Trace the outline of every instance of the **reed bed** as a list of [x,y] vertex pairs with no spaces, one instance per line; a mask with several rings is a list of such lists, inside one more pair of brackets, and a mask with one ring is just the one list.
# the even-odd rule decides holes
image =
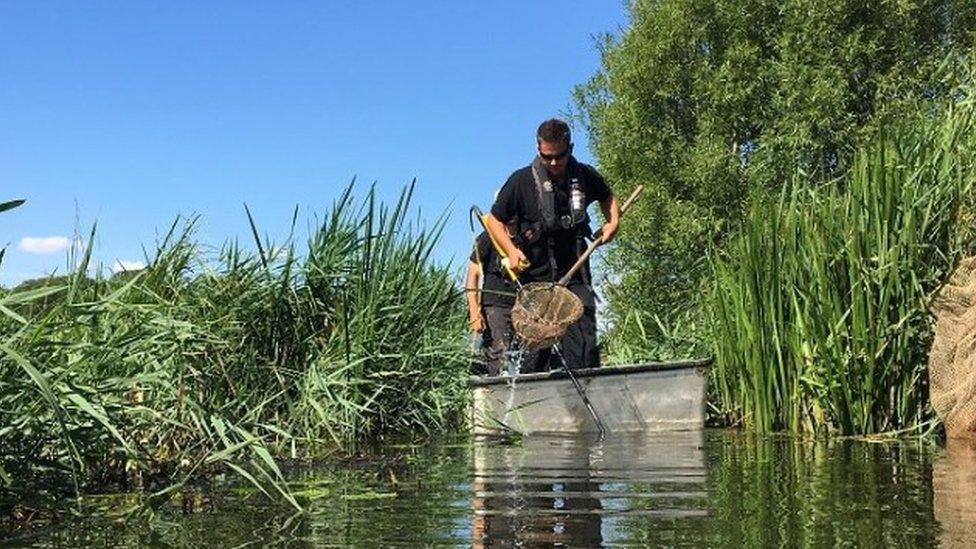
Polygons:
[[313,457],[334,450],[353,451],[360,442],[441,430],[459,420],[465,401],[464,313],[452,270],[430,259],[444,220],[426,228],[411,220],[412,183],[391,207],[378,202],[372,189],[357,202],[351,184],[312,230],[303,248],[291,238],[280,246],[264,241],[249,214],[257,251],[249,251],[234,241],[210,252],[194,241],[195,219],[176,221],[151,255],[147,269],[106,278],[88,278],[91,247],[79,256],[77,270],[69,275],[0,294],[0,506],[31,494],[58,498],[111,488],[144,488],[149,503],[165,501],[185,483],[207,478],[209,472],[233,470],[267,493],[299,506],[284,485],[276,459]]
[[974,119],[972,99],[963,99],[941,114],[921,114],[917,120],[884,129],[856,157],[853,169],[844,179],[823,188],[811,188],[801,174],[778,200],[756,202],[741,232],[723,252],[713,253],[714,286],[708,304],[714,321],[714,396],[727,421],[763,431],[869,433],[920,428],[934,418],[928,403],[926,362],[933,331],[928,308],[930,299],[972,239],[972,229],[964,214],[971,205],[974,179]]

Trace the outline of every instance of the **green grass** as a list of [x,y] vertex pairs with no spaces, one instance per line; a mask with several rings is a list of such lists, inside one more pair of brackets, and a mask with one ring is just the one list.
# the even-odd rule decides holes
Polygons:
[[972,228],[965,214],[974,190],[974,104],[966,97],[941,114],[921,114],[918,119],[887,127],[857,156],[849,176],[826,188],[810,189],[801,173],[777,201],[757,201],[739,235],[723,251],[712,254],[714,285],[709,304],[715,327],[713,392],[727,421],[763,431],[780,430],[811,432],[873,433],[918,427],[933,418],[928,399],[926,363],[933,325],[928,310],[929,300],[972,239]]
[[56,498],[112,488],[143,488],[151,505],[164,501],[179,487],[215,471],[232,469],[267,493],[298,506],[283,483],[276,460],[312,456],[335,450],[353,451],[360,442],[442,430],[458,422],[466,403],[463,304],[450,267],[436,265],[430,257],[443,226],[443,219],[426,228],[411,219],[411,184],[392,207],[378,202],[372,189],[358,202],[350,185],[300,246],[293,235],[281,246],[263,240],[248,210],[257,250],[251,252],[233,240],[211,253],[194,240],[195,219],[176,221],[149,256],[146,270],[103,278],[88,278],[91,247],[79,255],[77,271],[0,294],[0,505],[35,493]]

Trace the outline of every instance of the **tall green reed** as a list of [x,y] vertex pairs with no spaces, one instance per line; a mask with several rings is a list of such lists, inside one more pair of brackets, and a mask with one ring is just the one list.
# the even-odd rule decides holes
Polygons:
[[256,252],[231,240],[213,254],[194,242],[195,219],[175,221],[148,257],[146,270],[112,276],[87,277],[94,231],[74,273],[0,295],[0,503],[43,489],[67,496],[114,486],[146,488],[150,505],[164,501],[181,486],[219,470],[233,470],[264,491],[298,505],[288,492],[275,459],[319,455],[324,451],[353,449],[358,442],[391,435],[406,436],[440,429],[458,420],[464,407],[463,312],[450,268],[433,264],[431,256],[444,220],[429,229],[409,219],[412,185],[404,190],[393,209],[379,203],[372,188],[357,205],[351,183],[302,249],[290,237],[280,246],[263,240],[249,211]]
[[461,338],[459,298],[453,277],[444,268],[432,267],[431,256],[443,228],[444,218],[438,219],[430,231],[420,231],[408,217],[412,184],[392,208],[377,204],[372,194],[359,213],[354,213],[348,193],[344,194],[309,243],[309,252],[304,271],[309,290],[319,302],[334,302],[333,336],[318,359],[307,372],[305,401],[311,405],[308,421],[318,421],[329,415],[340,418],[347,437],[352,433],[380,435],[405,431],[441,429],[457,417],[458,405],[466,400],[466,365]]
[[742,230],[725,251],[713,254],[714,288],[709,301],[715,324],[714,344],[716,359],[713,387],[727,419],[760,430],[822,431],[869,433],[918,427],[933,417],[928,405],[926,361],[933,326],[927,310],[930,296],[938,288],[966,245],[972,245],[972,230],[963,221],[963,207],[971,198],[974,180],[973,101],[966,98],[944,112],[886,128],[857,155],[851,174],[827,188],[809,189],[800,175],[776,202],[757,201]]

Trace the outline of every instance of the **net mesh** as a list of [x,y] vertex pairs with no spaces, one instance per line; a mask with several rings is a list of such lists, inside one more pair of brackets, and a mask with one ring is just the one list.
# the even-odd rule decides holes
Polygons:
[[516,302],[512,310],[512,322],[516,334],[529,349],[535,350],[551,346],[561,339],[567,328],[579,320],[583,312],[583,305],[579,298],[564,286],[551,283],[537,282],[524,285],[516,297]]
[[929,358],[930,395],[933,407],[943,422],[948,436],[953,437],[976,436],[976,258],[969,258],[962,261],[945,286],[940,290],[933,303],[933,313],[936,317],[935,334]]

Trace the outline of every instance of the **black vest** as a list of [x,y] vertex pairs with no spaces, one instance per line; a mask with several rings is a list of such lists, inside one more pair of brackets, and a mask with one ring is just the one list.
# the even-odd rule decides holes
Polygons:
[[[572,187],[577,186],[580,192],[585,192],[585,173],[581,165],[572,157],[568,160],[564,184],[556,184],[550,180],[548,174],[537,157],[530,167],[537,200],[537,215],[535,221],[520,220],[515,244],[525,252],[532,264],[528,273],[530,278],[555,281],[580,254],[585,246],[584,238],[590,235],[589,219],[586,213],[586,197],[582,196],[582,203],[574,210],[571,203]],[[589,280],[584,270],[584,281]]]

